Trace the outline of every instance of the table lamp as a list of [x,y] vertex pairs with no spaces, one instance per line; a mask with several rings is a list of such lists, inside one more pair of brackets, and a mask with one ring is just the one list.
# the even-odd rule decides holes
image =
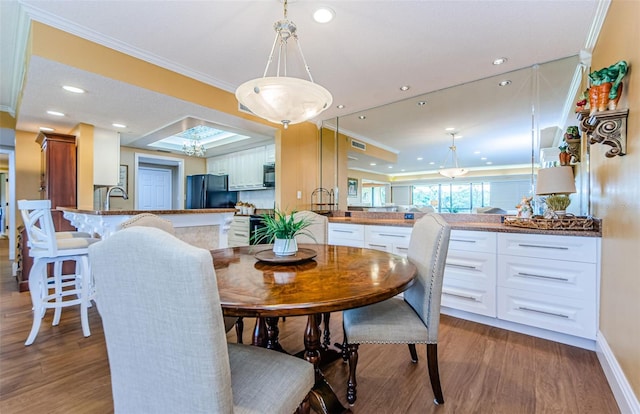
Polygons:
[[563,166],[559,167],[555,167],[540,169],[538,171],[536,187],[536,195],[547,196],[545,202],[553,217],[566,215],[566,209],[570,204],[569,194],[577,192],[576,190],[573,173],[573,168],[570,166]]

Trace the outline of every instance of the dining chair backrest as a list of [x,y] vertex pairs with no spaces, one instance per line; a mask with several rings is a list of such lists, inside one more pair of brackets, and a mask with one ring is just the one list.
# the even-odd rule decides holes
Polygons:
[[134,226],[117,232],[89,248],[89,258],[92,265],[97,293],[96,302],[102,318],[110,365],[115,412],[204,412],[229,413],[233,411],[230,366],[222,314],[213,262],[209,251],[192,246],[157,228]]
[[51,200],[18,200],[18,207],[21,212],[28,239],[27,243],[30,249],[37,249],[48,256],[53,257],[57,256],[57,245],[56,241],[55,230],[51,213]]
[[[328,218],[324,216],[311,211],[299,211],[294,214],[294,219],[299,220],[303,218],[311,221],[313,223],[303,231],[303,233],[296,235],[295,239],[297,243],[322,244],[326,244],[327,240],[328,224]],[[314,235],[311,238],[309,234]]]
[[417,276],[414,284],[404,292],[405,301],[415,310],[428,328],[429,342],[437,343],[440,312],[443,277],[450,236],[450,227],[440,215],[433,213],[424,216],[415,222],[411,235],[407,258],[417,267]]
[[138,226],[153,227],[158,228],[170,234],[175,235],[175,230],[171,221],[165,219],[157,215],[150,213],[140,213],[126,220],[118,225],[119,230],[134,226]]

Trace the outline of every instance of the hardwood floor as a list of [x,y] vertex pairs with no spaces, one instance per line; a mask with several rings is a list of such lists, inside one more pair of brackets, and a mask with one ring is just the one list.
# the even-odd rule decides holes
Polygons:
[[[435,407],[426,368],[425,346],[417,346],[420,359],[417,365],[410,362],[408,348],[404,345],[364,345],[360,347],[358,369],[358,400],[352,409],[354,413],[584,413],[606,414],[619,412],[613,396],[595,354],[589,351],[442,315],[439,348],[439,364],[445,404]],[[52,310],[46,315],[35,343],[28,347],[23,346],[32,322],[29,292],[19,293],[7,257],[8,242],[0,239],[0,412],[4,414],[35,413],[113,413],[108,361],[100,318],[94,306],[90,311],[91,337],[83,338],[78,309],[64,309],[59,327],[51,327]],[[288,317],[280,326],[280,343],[292,354],[303,349],[302,337],[306,317]],[[344,404],[348,368],[339,359],[325,369],[326,377]],[[331,322],[334,343],[342,340],[340,313],[333,313]],[[253,322],[246,319],[244,341],[249,343]],[[231,341],[236,341],[232,331],[228,336]]]

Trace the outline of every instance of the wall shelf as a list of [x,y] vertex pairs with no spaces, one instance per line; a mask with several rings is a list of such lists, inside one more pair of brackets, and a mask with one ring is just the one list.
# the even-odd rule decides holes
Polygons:
[[605,156],[609,158],[617,156],[622,156],[626,154],[626,126],[629,109],[623,110],[601,111],[590,115],[588,111],[583,111],[578,113],[578,119],[580,122],[580,129],[587,134],[589,144],[594,144],[599,143],[613,147],[607,151]]

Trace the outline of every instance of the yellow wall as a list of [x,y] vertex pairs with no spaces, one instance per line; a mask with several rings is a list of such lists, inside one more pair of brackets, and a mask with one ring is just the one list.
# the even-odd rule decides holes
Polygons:
[[637,19],[640,14],[640,1],[613,0],[593,53],[591,70],[598,70],[625,59],[630,65],[630,70],[623,82],[624,90],[620,108],[629,107],[627,130],[627,155],[608,159],[604,155],[609,146],[591,145],[591,198],[593,214],[603,219],[601,299],[600,320],[600,329],[633,389],[636,397],[640,399],[640,244],[640,137],[640,32]]
[[[23,131],[16,131],[15,148],[16,180],[16,200],[27,199],[41,199],[41,194],[39,190],[41,183],[40,177],[41,171],[41,153],[40,146],[36,141],[37,134]],[[17,216],[17,226],[22,223],[19,213]]]

